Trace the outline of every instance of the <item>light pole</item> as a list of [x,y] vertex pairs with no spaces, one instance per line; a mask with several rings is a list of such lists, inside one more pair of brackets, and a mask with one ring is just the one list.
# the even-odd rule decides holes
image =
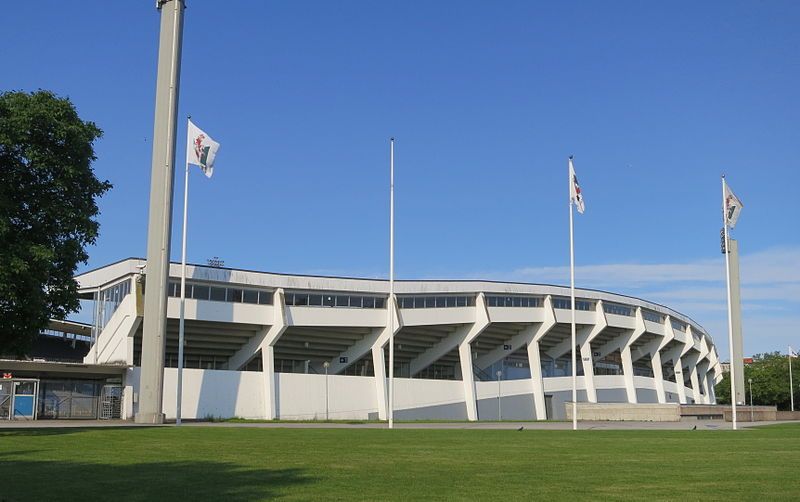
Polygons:
[[330,420],[329,419],[329,402],[328,379],[328,370],[330,363],[326,360],[323,364],[325,371],[325,391],[326,421]]
[[752,378],[748,378],[749,387],[750,393],[750,406],[751,422],[755,421],[754,420],[753,400],[752,387]]
[[498,421],[502,421],[502,416],[501,385],[502,370],[497,370],[496,375],[498,379]]

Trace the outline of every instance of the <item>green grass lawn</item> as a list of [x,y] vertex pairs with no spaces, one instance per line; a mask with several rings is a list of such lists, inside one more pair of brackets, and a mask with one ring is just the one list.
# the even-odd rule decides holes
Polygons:
[[576,500],[664,499],[681,500],[800,499],[800,423],[737,431],[533,431],[483,430],[277,429],[220,427],[0,430],[0,501],[99,500],[221,500],[225,502],[252,500]]

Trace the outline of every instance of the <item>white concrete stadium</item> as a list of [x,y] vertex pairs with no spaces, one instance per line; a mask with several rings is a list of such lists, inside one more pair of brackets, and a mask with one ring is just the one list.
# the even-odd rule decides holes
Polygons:
[[[191,265],[187,267],[185,367],[182,418],[234,417],[272,419],[386,419],[388,406],[388,280],[291,275]],[[467,280],[463,281],[395,281],[395,419],[518,420],[565,419],[565,403],[571,399],[570,288],[546,285]],[[577,289],[578,401],[597,403],[715,403],[714,386],[723,376],[712,338],[692,319],[667,307],[636,298],[601,291]],[[130,258],[77,276],[82,298],[96,300],[92,343],[84,364],[124,366],[122,416],[132,419],[136,411],[139,382],[145,259]],[[175,418],[180,265],[171,264],[163,407],[168,419]]]

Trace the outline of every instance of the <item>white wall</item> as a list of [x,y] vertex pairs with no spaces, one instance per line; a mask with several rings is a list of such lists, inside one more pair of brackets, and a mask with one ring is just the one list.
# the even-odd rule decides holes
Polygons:
[[[324,420],[326,416],[325,385],[326,375],[282,373],[276,373],[276,410],[278,419],[295,420]],[[332,420],[377,418],[377,402],[374,377],[328,375],[328,418]],[[260,371],[253,373],[261,375]]]

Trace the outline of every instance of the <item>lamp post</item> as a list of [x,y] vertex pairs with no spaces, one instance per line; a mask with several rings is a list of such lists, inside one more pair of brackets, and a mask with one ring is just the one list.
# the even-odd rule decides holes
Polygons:
[[755,421],[754,420],[753,400],[752,387],[752,378],[748,378],[749,387],[750,393],[750,408],[751,422]]
[[325,391],[326,421],[330,420],[329,419],[329,400],[328,373],[328,369],[330,365],[329,361],[325,361],[323,364],[325,371]]
[[502,421],[502,411],[501,390],[501,385],[502,371],[497,369],[496,374],[496,375],[498,379],[498,421]]

